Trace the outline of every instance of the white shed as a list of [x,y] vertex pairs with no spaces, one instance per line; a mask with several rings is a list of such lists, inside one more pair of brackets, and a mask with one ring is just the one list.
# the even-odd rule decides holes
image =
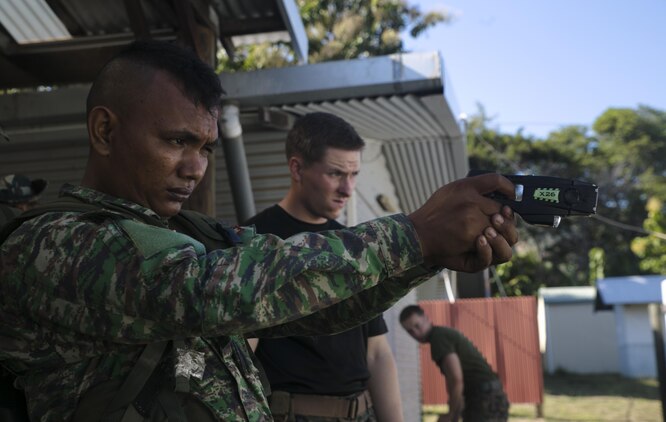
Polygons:
[[635,276],[611,277],[597,280],[597,306],[601,309],[612,309],[615,320],[615,325],[620,369],[619,372],[624,376],[636,378],[657,376],[657,370],[653,335],[647,305],[651,303],[662,303],[661,285],[666,279],[666,275],[653,275],[649,276]]
[[577,373],[602,373],[619,372],[618,351],[614,316],[606,312],[595,312],[595,288],[591,286],[577,286],[575,287],[556,287],[539,289],[538,298],[538,315],[539,337],[545,372],[552,373],[559,369]]

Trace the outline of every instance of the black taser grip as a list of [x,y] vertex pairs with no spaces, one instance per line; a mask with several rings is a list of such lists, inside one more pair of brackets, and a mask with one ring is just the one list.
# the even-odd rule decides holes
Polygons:
[[[502,175],[516,185],[516,199],[512,200],[497,192],[490,193],[486,196],[510,207],[526,222],[533,225],[557,227],[562,217],[573,216],[589,216],[596,213],[596,209],[598,197],[598,188],[595,184],[576,179],[570,179],[555,177],[543,176]],[[472,170],[468,173],[467,177],[490,173],[490,171]]]

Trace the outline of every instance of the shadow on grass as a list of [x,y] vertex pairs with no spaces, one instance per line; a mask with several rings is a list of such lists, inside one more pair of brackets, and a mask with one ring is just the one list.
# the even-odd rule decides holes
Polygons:
[[636,379],[628,378],[615,374],[595,374],[587,375],[558,372],[552,375],[544,374],[544,385],[546,393],[552,395],[575,396],[618,396],[628,398],[659,399],[659,394],[658,383],[656,379]]

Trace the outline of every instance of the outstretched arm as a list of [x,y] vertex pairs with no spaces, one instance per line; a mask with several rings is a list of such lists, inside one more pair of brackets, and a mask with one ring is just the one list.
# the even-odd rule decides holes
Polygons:
[[447,391],[449,398],[449,420],[452,422],[456,422],[460,420],[464,406],[464,398],[463,393],[464,387],[462,367],[458,355],[455,353],[450,353],[442,359],[440,367],[446,379]]

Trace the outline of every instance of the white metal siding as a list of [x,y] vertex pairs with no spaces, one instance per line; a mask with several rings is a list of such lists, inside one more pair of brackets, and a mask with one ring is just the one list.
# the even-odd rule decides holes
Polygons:
[[545,314],[545,330],[546,348],[545,353],[546,369],[550,374],[559,369],[577,373],[598,373],[619,372],[618,342],[615,333],[614,315],[610,312],[594,312],[594,304],[592,300],[588,302],[562,303],[545,303]]

